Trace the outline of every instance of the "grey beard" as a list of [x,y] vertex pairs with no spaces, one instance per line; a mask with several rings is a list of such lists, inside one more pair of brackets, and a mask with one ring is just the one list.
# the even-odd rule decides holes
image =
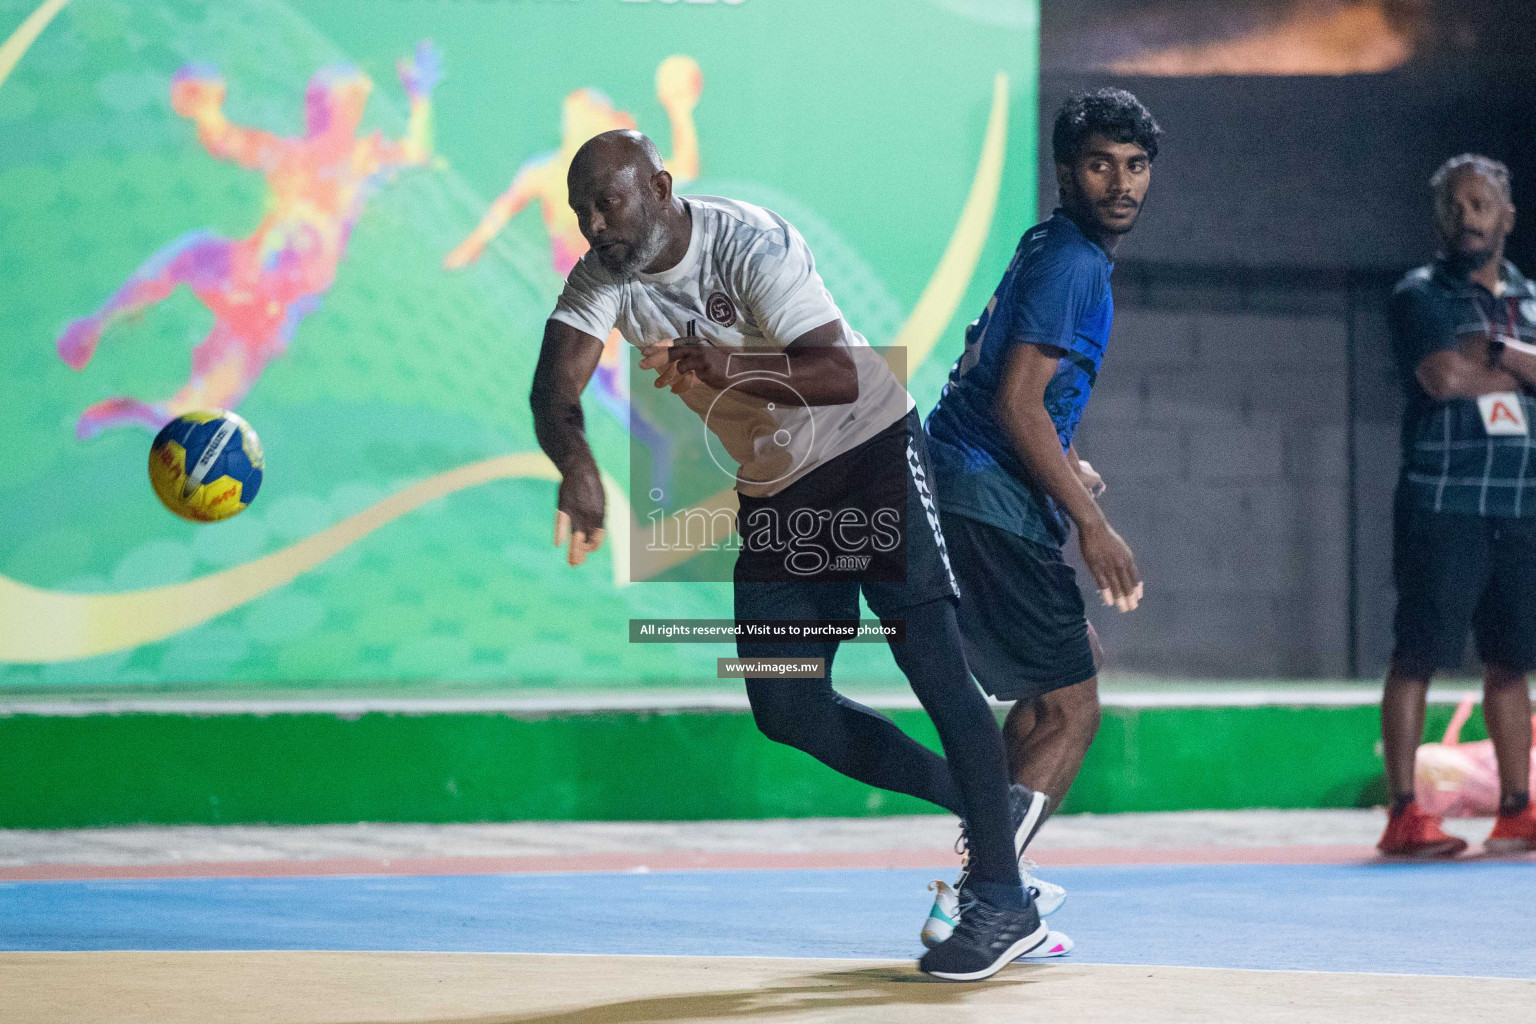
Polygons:
[[659,220],[650,225],[647,237],[633,248],[627,258],[616,266],[606,267],[614,276],[624,279],[632,279],[659,256],[667,242],[665,228]]

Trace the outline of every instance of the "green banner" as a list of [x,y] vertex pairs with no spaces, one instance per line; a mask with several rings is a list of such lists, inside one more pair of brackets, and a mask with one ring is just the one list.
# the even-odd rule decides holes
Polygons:
[[[587,396],[589,433],[610,486],[613,543],[577,570],[552,546],[553,472],[534,442],[526,396],[545,318],[583,243],[564,198],[565,165],[581,141],[611,127],[637,127],[657,140],[682,193],[724,195],[772,208],[804,233],[834,299],[871,344],[904,347],[911,388],[926,412],[960,346],[959,326],[977,313],[1035,209],[1037,0],[309,0],[0,0],[0,592],[0,686],[440,680],[633,684],[713,677],[718,647],[627,643],[629,619],[728,616],[728,585],[636,580],[626,557],[627,379],[635,354],[613,343]],[[153,431],[182,410],[233,408],[257,430],[266,452],[265,481],[252,507],[227,522],[197,526],[158,505],[145,471]],[[839,660],[839,671],[881,677],[896,671],[879,645],[862,645]]]

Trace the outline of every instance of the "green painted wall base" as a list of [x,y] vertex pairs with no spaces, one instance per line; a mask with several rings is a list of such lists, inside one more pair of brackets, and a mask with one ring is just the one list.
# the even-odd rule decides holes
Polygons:
[[[920,813],[934,809],[921,801],[874,790],[837,775],[802,753],[762,739],[746,712],[617,713],[603,712],[530,717],[485,713],[335,715],[315,713],[189,715],[169,714],[12,715],[0,718],[0,828],[57,828],[149,823],[457,822],[501,820],[742,818]],[[1063,810],[1081,812],[1368,806],[1385,800],[1375,707],[1105,708],[1104,724]],[[891,717],[923,742],[937,746],[931,725],[920,711],[894,711]],[[1450,714],[1449,706],[1433,705],[1427,732],[1438,736]],[[1464,738],[1478,738],[1481,724],[1475,717]]]

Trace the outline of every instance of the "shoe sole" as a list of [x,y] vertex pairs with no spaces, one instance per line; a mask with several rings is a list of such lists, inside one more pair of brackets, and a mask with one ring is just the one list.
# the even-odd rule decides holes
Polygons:
[[1536,849],[1536,843],[1522,839],[1499,839],[1489,838],[1483,844],[1485,852],[1495,854],[1507,854],[1528,852]]
[[1028,846],[1043,824],[1049,810],[1050,798],[1044,792],[1035,791],[1023,820],[1016,830],[1015,844],[1016,848],[1016,857],[1022,858]]
[[1442,842],[1409,851],[1387,851],[1378,847],[1378,851],[1384,856],[1388,857],[1418,860],[1452,858],[1460,854],[1467,848],[1467,844],[1460,840]]
[[1023,954],[1021,960],[1037,960],[1063,956],[1070,954],[1075,947],[1075,942],[1068,936],[1061,932],[1051,931],[1044,942],[1039,946]]
[[1050,928],[1042,921],[1036,931],[1016,942],[996,960],[983,970],[964,974],[938,971],[924,971],[931,976],[945,981],[966,982],[983,980],[996,973],[1007,964],[1033,950],[1044,943],[1050,935]]

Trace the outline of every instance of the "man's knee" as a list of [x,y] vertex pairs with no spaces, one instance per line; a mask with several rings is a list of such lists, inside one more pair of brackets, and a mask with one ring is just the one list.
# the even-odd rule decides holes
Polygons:
[[1037,702],[1036,717],[1043,721],[1048,721],[1060,728],[1081,732],[1091,739],[1099,731],[1102,715],[1096,677],[1080,683],[1049,692],[1041,696]]
[[1419,688],[1427,689],[1435,672],[1434,659],[1428,656],[1398,651],[1391,658],[1384,686],[1386,690],[1404,691]]
[[1485,691],[1502,689],[1513,686],[1528,686],[1528,674],[1518,669],[1489,662],[1485,666],[1484,677],[1484,685]]
[[1033,731],[1037,723],[1038,717],[1036,713],[1038,700],[1021,700],[1015,702],[1008,712],[1003,725],[1003,733],[1012,741],[1022,741]]
[[771,681],[764,684],[758,689],[749,688],[749,699],[754,721],[758,729],[766,738],[779,743],[794,745],[797,718],[788,702],[774,695],[774,685]]
[[836,694],[830,687],[816,686],[814,680],[747,680],[746,689],[755,724],[761,733],[770,740],[803,749],[812,722],[828,713],[828,705],[836,702]]

